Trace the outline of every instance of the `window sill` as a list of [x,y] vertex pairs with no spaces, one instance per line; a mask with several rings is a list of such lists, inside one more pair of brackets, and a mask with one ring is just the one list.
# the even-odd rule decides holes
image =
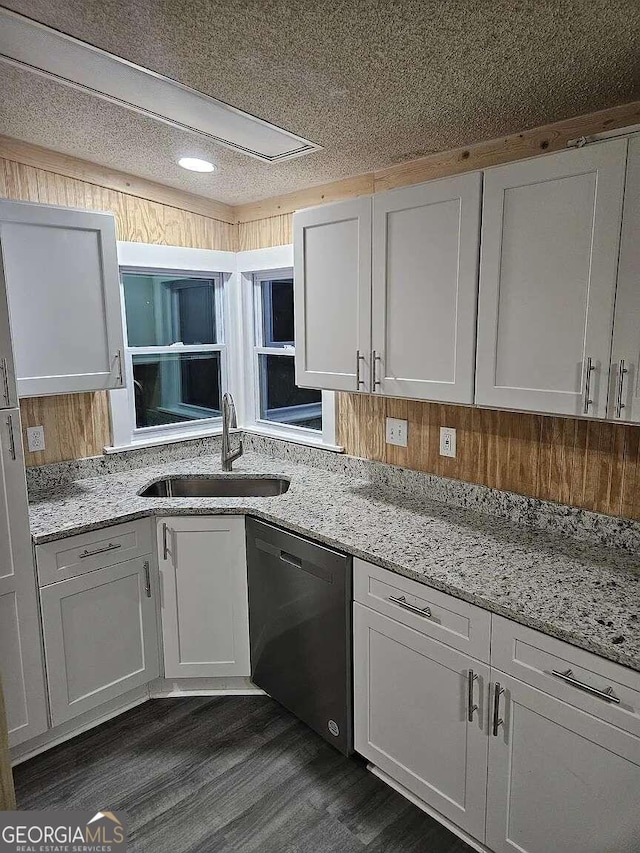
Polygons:
[[218,436],[222,434],[222,427],[215,428],[199,432],[190,432],[172,436],[164,436],[135,441],[129,444],[109,446],[104,448],[104,454],[110,454],[126,452],[151,447],[155,447],[205,438]]
[[291,443],[307,446],[336,453],[344,453],[344,447],[332,444],[324,443],[321,437],[316,438],[312,437],[293,435],[287,432],[255,426],[241,427],[241,431],[251,434],[262,435],[269,438],[285,441]]

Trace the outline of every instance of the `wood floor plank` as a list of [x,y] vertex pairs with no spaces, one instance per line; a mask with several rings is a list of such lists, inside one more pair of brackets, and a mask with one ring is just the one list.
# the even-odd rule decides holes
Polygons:
[[70,808],[107,809],[128,813],[131,853],[310,853],[470,853],[470,848],[366,770],[365,761],[357,756],[346,758],[267,696],[228,697],[154,700],[14,768],[18,809]]

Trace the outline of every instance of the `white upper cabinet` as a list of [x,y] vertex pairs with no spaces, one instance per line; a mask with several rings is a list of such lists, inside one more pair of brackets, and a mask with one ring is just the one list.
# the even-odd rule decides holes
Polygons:
[[113,215],[19,202],[0,201],[0,241],[3,271],[8,297],[18,394],[23,397],[88,391],[120,387],[122,383],[122,365],[123,335],[114,220]]
[[373,202],[373,284],[372,343],[374,367],[373,391],[392,396],[468,404],[473,403],[478,263],[482,177],[480,171],[375,195]]
[[640,136],[634,136],[629,140],[628,161],[616,303],[608,416],[615,419],[640,423]]
[[295,321],[296,347],[296,382],[299,386],[342,391],[369,391],[371,336],[370,306],[371,302],[371,197],[365,197],[302,211],[294,215]]
[[608,382],[627,144],[624,138],[491,169],[485,172],[479,300],[476,399],[478,405],[603,418],[607,413]]

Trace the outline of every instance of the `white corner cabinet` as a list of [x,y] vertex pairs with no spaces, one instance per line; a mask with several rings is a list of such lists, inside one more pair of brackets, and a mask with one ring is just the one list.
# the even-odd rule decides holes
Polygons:
[[635,135],[541,156],[485,170],[296,213],[294,217],[296,335],[309,346],[296,353],[297,382],[304,386],[580,417],[640,422],[640,290],[636,284],[640,255],[640,137]]
[[640,814],[637,808],[637,792],[640,786],[640,677],[638,673],[358,559],[354,566],[354,696],[356,749],[374,765],[374,771],[419,803],[478,849],[504,853],[546,853],[553,848],[568,853],[631,853],[640,849]]
[[473,402],[473,385],[481,189],[482,173],[476,172],[295,213],[294,218],[294,252],[296,312],[296,380],[299,385],[346,391],[374,392],[387,395],[463,403]]
[[[18,397],[72,393],[121,387],[123,383],[123,332],[114,216],[108,213],[97,213],[60,207],[1,200],[0,205],[0,272],[7,292]],[[0,340],[2,371],[13,370],[4,341]]]
[[183,516],[159,519],[157,525],[157,542],[161,587],[162,624],[165,677],[250,676],[247,569],[244,517],[220,516]]
[[57,726],[147,683],[159,675],[159,654],[157,636],[156,585],[155,559],[153,555],[150,519],[145,519],[36,546],[51,723]]

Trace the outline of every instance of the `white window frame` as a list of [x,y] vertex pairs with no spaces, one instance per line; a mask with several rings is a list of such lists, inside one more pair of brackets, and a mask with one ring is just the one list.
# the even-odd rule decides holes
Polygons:
[[302,444],[318,446],[340,452],[344,449],[335,444],[335,393],[322,390],[322,431],[315,430],[291,424],[282,424],[260,418],[260,382],[259,355],[264,354],[294,357],[295,347],[289,349],[282,347],[265,347],[257,344],[262,338],[262,306],[260,290],[262,281],[293,277],[293,245],[288,245],[238,253],[237,269],[243,319],[242,325],[245,331],[242,358],[244,370],[242,421],[246,430]]
[[[113,438],[113,446],[105,449],[113,451],[131,447],[146,446],[217,434],[221,431],[221,417],[204,417],[196,420],[141,428],[136,428],[135,401],[133,378],[133,355],[178,354],[192,352],[220,352],[221,372],[221,394],[230,389],[230,363],[229,352],[235,344],[234,323],[230,320],[229,289],[228,283],[235,271],[235,253],[136,243],[118,242],[118,257],[121,273],[174,275],[214,280],[216,291],[216,322],[221,343],[201,345],[130,347],[126,335],[126,320],[123,289],[121,281],[122,319],[125,334],[125,366],[126,388],[110,392]],[[196,407],[187,406],[183,414],[198,414]]]

